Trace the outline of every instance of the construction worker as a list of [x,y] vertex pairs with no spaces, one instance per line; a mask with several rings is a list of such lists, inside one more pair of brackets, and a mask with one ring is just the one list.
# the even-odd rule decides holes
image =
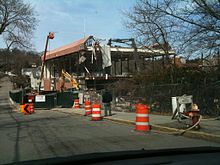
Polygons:
[[105,91],[103,95],[102,96],[102,101],[104,105],[105,115],[105,116],[109,116],[107,115],[111,116],[112,115],[111,111],[111,107],[112,95],[106,88]]

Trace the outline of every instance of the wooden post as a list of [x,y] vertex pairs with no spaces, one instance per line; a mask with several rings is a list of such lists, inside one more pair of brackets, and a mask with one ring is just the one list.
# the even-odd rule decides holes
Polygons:
[[176,66],[176,59],[175,61],[176,57],[176,54],[174,54],[174,66]]
[[153,68],[152,66],[153,70],[153,75],[155,70],[154,60],[154,56],[152,54],[152,60]]
[[127,63],[127,68],[129,74],[130,71],[129,62],[129,58],[128,56]]
[[71,58],[71,54],[69,57],[69,71],[70,75],[72,72],[72,68],[71,63],[72,65]]
[[165,57],[166,56],[162,55],[162,63],[164,69],[165,67]]
[[144,70],[145,68],[145,60],[144,56],[142,56],[143,68]]
[[133,53],[135,61],[135,70],[136,68],[139,73],[140,71],[139,58],[137,51],[137,48],[134,38],[131,39],[132,44],[132,48],[134,48],[134,52]]
[[115,71],[114,69],[115,73],[115,77],[117,73],[116,70],[116,60],[114,61],[114,65]]
[[122,74],[122,54],[121,56],[120,62],[121,72],[121,76]]

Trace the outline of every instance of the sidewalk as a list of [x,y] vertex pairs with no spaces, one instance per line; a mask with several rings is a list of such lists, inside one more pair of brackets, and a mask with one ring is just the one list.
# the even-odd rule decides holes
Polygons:
[[[213,141],[220,143],[220,120],[217,120],[213,118],[209,118],[211,119],[202,119],[200,123],[201,129],[198,131],[188,131],[183,134],[184,136],[203,139]],[[182,124],[175,120],[171,120],[171,116],[167,116],[150,114],[150,123],[152,127],[152,131],[153,130],[161,131],[177,135],[187,128],[184,128],[184,124]],[[136,114],[134,113],[122,112],[112,111],[113,116],[102,117],[105,120],[109,120],[117,122],[135,125]],[[73,114],[77,114],[82,116],[86,113],[85,112],[83,108],[78,109],[64,108],[54,108],[53,110],[65,113]],[[101,112],[102,116],[104,116],[104,111],[102,110]]]

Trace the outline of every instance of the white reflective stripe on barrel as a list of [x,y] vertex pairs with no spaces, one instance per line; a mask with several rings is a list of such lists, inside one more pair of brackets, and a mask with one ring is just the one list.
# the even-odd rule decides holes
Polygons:
[[136,125],[149,125],[149,123],[147,122],[136,122]]
[[93,108],[92,111],[100,111],[100,108]]
[[90,108],[91,106],[90,105],[86,105],[85,108]]
[[101,117],[101,114],[92,114],[92,117]]
[[137,117],[149,117],[149,115],[147,114],[136,114]]
[[86,110],[86,112],[91,112],[91,110]]

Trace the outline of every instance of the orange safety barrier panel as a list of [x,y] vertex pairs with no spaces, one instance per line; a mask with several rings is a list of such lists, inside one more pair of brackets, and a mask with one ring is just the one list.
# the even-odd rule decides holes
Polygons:
[[74,108],[77,108],[75,109],[79,108],[79,101],[80,100],[76,99],[74,101]]
[[35,100],[34,102],[35,98],[35,95],[29,95],[28,97],[28,101],[30,109],[30,113],[34,113],[34,104]]
[[20,112],[23,113],[24,111],[24,104],[21,104],[20,107]]
[[29,103],[30,109],[30,113],[34,113],[34,104],[33,103]]
[[136,130],[139,131],[150,131],[149,116],[149,109],[147,105],[139,104],[137,104],[136,107]]
[[31,110],[30,105],[31,104],[27,103],[25,104],[24,105],[23,114],[26,115],[27,115],[31,114]]
[[101,112],[100,108],[101,108],[100,104],[94,104],[92,107],[92,119],[90,120],[97,121],[101,120]]
[[92,114],[92,109],[90,101],[85,101],[85,115],[89,115]]

